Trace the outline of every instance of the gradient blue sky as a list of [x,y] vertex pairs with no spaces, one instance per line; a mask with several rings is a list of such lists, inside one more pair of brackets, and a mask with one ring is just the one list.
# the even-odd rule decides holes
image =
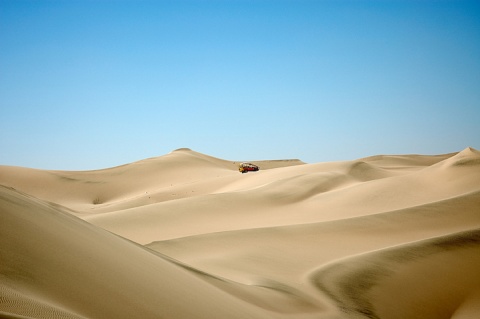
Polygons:
[[214,1],[48,1],[0,0],[0,164],[52,169],[76,170],[105,168],[167,153],[183,146],[220,158],[235,160],[299,158],[307,162],[347,160],[378,154],[438,154],[459,151],[468,146],[480,149],[480,1],[247,1],[222,0]]

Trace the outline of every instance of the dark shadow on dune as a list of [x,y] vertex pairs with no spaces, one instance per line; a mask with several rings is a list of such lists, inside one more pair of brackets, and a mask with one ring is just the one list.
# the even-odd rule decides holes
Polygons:
[[372,319],[380,319],[368,294],[372,288],[380,284],[387,277],[396,275],[406,264],[415,262],[442,253],[451,253],[464,249],[480,247],[480,229],[475,229],[446,236],[434,238],[370,253],[341,260],[319,269],[311,274],[310,278],[312,283],[322,292],[332,299],[344,313]]

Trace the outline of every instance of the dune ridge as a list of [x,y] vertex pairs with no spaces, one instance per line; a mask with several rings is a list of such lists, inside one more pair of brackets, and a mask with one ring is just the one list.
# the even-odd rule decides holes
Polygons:
[[466,319],[480,316],[480,207],[480,152],[469,147],[459,152],[439,155],[379,155],[348,161],[307,164],[299,160],[270,160],[250,161],[260,166],[260,172],[242,174],[237,171],[238,161],[224,160],[182,147],[165,155],[111,168],[91,171],[60,171],[0,166],[0,318],[372,318],[385,319],[408,318],[441,318]]

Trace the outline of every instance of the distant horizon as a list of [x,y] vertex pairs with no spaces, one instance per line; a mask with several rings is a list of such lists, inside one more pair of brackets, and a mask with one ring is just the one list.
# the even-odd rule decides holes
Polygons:
[[276,161],[299,161],[307,164],[326,163],[333,162],[352,161],[359,160],[363,158],[378,156],[439,156],[452,154],[453,155],[468,149],[472,149],[475,151],[480,151],[480,150],[470,146],[468,146],[460,150],[451,152],[434,154],[414,153],[385,153],[373,154],[347,159],[329,160],[314,162],[309,162],[305,161],[301,158],[244,158],[236,159],[219,157],[214,154],[210,154],[186,147],[177,148],[166,153],[148,157],[135,159],[129,162],[119,163],[115,165],[103,167],[95,167],[80,169],[66,169],[50,167],[51,168],[16,165],[14,164],[4,164],[0,163],[0,166],[4,166],[21,167],[42,170],[74,171],[90,171],[108,169],[130,164],[146,160],[162,157],[176,151],[191,151],[223,160],[241,163],[242,162],[247,162]]
[[0,1],[0,164],[44,169],[83,170],[107,168],[167,154],[180,146],[227,160],[298,159],[308,163],[347,160],[382,154],[411,154],[434,155],[458,152],[468,147],[480,149],[480,1],[267,1],[193,1],[18,1]]

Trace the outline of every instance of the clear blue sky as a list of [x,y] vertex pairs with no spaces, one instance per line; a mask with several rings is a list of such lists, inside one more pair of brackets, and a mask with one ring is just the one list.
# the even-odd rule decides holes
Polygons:
[[459,151],[468,146],[480,149],[480,1],[292,1],[205,0],[191,1],[50,1],[0,0],[0,164],[50,169],[76,170],[105,168],[167,153],[183,146],[220,158],[235,160],[299,158],[307,162],[347,160],[378,154],[438,154]]

